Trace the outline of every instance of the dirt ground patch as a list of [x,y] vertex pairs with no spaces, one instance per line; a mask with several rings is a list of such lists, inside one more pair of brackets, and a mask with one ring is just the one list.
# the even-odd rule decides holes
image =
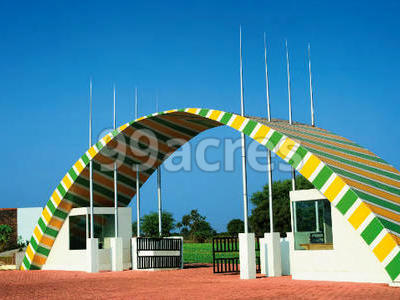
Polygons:
[[288,276],[276,278],[258,278],[254,280],[240,280],[238,275],[213,275],[211,267],[200,266],[174,271],[168,271],[150,272],[144,271],[104,272],[93,274],[81,272],[53,271],[0,271],[0,299],[128,299],[245,299],[349,299],[400,299],[400,288],[396,288],[383,284],[366,284],[308,281],[295,281]]

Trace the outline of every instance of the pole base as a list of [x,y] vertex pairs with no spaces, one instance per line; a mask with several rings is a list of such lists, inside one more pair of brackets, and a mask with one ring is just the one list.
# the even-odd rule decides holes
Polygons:
[[255,246],[255,233],[239,233],[239,245],[240,267],[240,279],[256,279],[256,269]]
[[87,272],[91,273],[95,273],[99,272],[99,266],[98,247],[98,239],[96,238],[88,238],[87,241],[87,264],[88,262],[87,268]]
[[123,240],[120,236],[116,238],[111,238],[110,240],[111,244],[112,260],[112,271],[123,271]]
[[282,276],[281,248],[280,239],[280,232],[275,232],[273,233],[265,233],[264,238],[260,239],[260,255],[261,269],[261,273],[269,277],[275,277]]
[[132,270],[138,270],[137,259],[138,261],[137,244],[137,237],[133,237],[131,240],[131,251],[132,266]]

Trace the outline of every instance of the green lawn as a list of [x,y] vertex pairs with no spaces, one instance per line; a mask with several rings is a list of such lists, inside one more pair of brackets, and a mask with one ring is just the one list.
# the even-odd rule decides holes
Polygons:
[[[213,263],[212,250],[212,243],[183,243],[183,255],[184,263]],[[230,253],[217,253],[215,257],[238,257],[240,253],[236,252]]]

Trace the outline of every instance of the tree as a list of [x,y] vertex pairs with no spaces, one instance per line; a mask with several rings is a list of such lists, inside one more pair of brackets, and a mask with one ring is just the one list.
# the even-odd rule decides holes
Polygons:
[[[289,193],[292,188],[291,183],[291,179],[287,180],[273,182],[272,188],[273,196],[273,207],[274,227],[274,231],[282,234],[291,231],[290,208],[290,202]],[[266,232],[270,232],[269,216],[268,185],[264,185],[263,191],[252,194],[251,199],[252,204],[255,206],[252,210],[249,220],[251,230],[258,235],[262,235]],[[296,189],[308,189],[313,188],[312,184],[306,180],[302,175],[296,175]]]
[[177,224],[177,227],[180,228],[180,232],[184,237],[188,238],[197,242],[204,242],[216,234],[216,232],[206,220],[206,218],[199,213],[197,209],[193,209],[189,214],[182,216],[182,221]]
[[28,240],[24,240],[20,234],[18,237],[17,244],[17,245],[19,249],[19,251],[21,251],[26,247],[28,246],[29,242]]
[[[154,237],[159,236],[159,226],[158,213],[156,212],[152,212],[142,217],[141,220],[141,229],[146,237]],[[175,227],[175,221],[171,213],[170,213],[166,211],[162,213],[162,236],[169,236],[171,232]]]
[[244,232],[244,223],[242,220],[238,219],[232,219],[227,225],[227,230],[230,235],[238,236],[238,233]]
[[135,237],[137,236],[137,221],[134,221],[132,224],[132,236]]
[[0,226],[0,252],[7,249],[9,245],[8,244],[12,234],[12,228],[8,225],[3,224],[1,225]]

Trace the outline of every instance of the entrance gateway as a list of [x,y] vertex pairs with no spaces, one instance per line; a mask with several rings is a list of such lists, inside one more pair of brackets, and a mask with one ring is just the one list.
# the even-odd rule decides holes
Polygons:
[[[400,281],[400,229],[398,222],[400,211],[400,182],[400,173],[388,163],[374,154],[349,140],[320,128],[297,123],[289,125],[287,121],[277,120],[268,121],[258,117],[245,117],[221,111],[209,109],[187,108],[156,113],[125,124],[103,138],[86,152],[67,173],[51,196],[36,226],[20,269],[27,270],[42,269],[52,252],[64,223],[73,207],[89,207],[89,161],[93,164],[94,205],[101,207],[112,207],[114,203],[113,176],[113,159],[106,155],[112,149],[121,150],[140,146],[132,141],[139,129],[148,129],[156,134],[147,136],[148,140],[155,139],[161,147],[157,150],[157,158],[154,165],[141,174],[139,187],[143,185],[160,164],[182,144],[170,146],[167,142],[171,137],[179,138],[182,143],[211,128],[226,125],[252,138],[283,159],[311,182],[314,186],[330,203],[333,221],[335,213],[346,224],[345,231],[354,237],[346,242],[355,247],[352,252],[356,255],[361,252],[360,243],[364,246],[386,276],[386,282],[395,284]],[[127,152],[124,160],[118,161],[119,166],[117,170],[118,202],[121,207],[127,206],[135,194],[136,172],[131,168],[134,162],[146,163],[148,158],[135,155],[137,150]],[[335,271],[322,266],[320,272],[330,273]],[[341,256],[334,256],[339,265],[345,261]],[[305,250],[317,256],[319,251],[331,250]],[[363,281],[363,272],[359,272],[357,279]],[[335,235],[333,231],[333,251],[335,251]],[[314,237],[321,239],[322,235]]]

